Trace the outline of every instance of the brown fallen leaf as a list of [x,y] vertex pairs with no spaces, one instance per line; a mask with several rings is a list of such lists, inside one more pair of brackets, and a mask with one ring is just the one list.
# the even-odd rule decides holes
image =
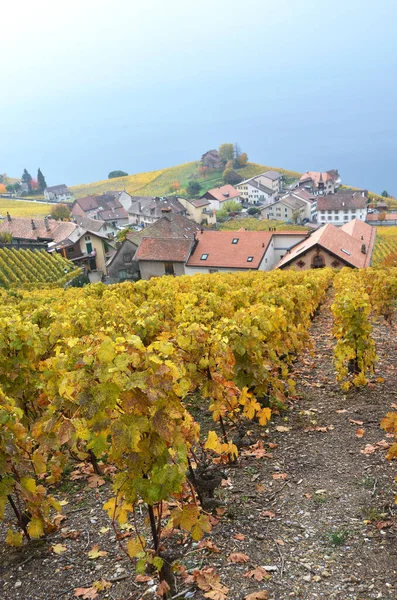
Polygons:
[[93,587],[89,588],[75,588],[74,591],[74,596],[76,597],[80,597],[84,600],[91,600],[95,599],[98,595],[98,591]]
[[376,452],[377,448],[374,446],[370,444],[367,444],[364,449],[359,450],[362,454],[369,455],[375,452]]
[[274,449],[278,447],[278,445],[279,444],[270,442],[269,441],[268,446],[270,449]]
[[240,533],[238,533],[233,536],[235,540],[243,541],[245,539],[245,535]]
[[163,596],[168,595],[169,590],[170,592],[170,587],[168,583],[164,580],[159,584],[159,585],[156,591],[156,596],[161,597],[165,597]]
[[275,513],[271,511],[264,511],[259,515],[262,516],[267,517],[271,519],[276,517],[276,513]]
[[358,428],[355,432],[356,437],[361,438],[363,437],[365,433],[365,429],[363,428]]
[[244,577],[252,578],[259,582],[263,580],[263,579],[267,579],[271,578],[271,577],[266,570],[262,567],[259,566],[254,569],[243,574]]
[[195,569],[193,573],[194,578],[199,588],[205,592],[204,596],[213,600],[226,600],[229,589],[221,584],[220,577],[216,572],[214,568],[206,567],[201,570]]
[[220,553],[220,549],[217,547],[215,543],[208,539],[204,540],[203,540],[199,543],[198,548],[204,548],[214,553]]
[[363,421],[356,420],[352,419],[349,419],[349,422],[353,424],[361,426],[362,424],[363,426]]
[[153,578],[152,577],[145,575],[140,574],[135,577],[135,582],[138,583],[144,583],[149,581]]
[[247,563],[250,559],[248,555],[241,553],[231,553],[228,558],[228,561],[232,563]]
[[262,591],[259,591],[251,593],[244,597],[244,600],[268,600],[268,592],[264,590],[260,590]]
[[262,484],[256,484],[256,490],[258,493],[262,493],[265,489],[265,486]]
[[291,430],[291,428],[286,426],[277,426],[275,427],[276,431],[281,432],[287,432]]
[[380,530],[387,528],[389,528],[393,526],[393,522],[391,521],[379,521],[376,525],[377,529]]
[[286,473],[274,473],[272,476],[273,479],[276,480],[284,480],[288,478],[288,474]]
[[101,486],[105,484],[106,483],[104,479],[99,476],[95,474],[88,478],[88,487],[92,488],[96,488]]
[[279,545],[284,546],[285,544],[285,542],[281,539],[277,538],[276,540],[275,538],[275,542]]

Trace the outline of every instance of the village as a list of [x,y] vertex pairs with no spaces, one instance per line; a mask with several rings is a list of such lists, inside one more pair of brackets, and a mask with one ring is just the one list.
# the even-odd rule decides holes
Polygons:
[[[307,171],[297,180],[286,179],[281,171],[269,170],[244,180],[233,171],[235,184],[225,183],[194,197],[186,198],[176,192],[166,196],[134,196],[125,191],[112,191],[75,198],[71,190],[64,184],[44,188],[44,198],[48,202],[67,206],[70,212],[67,219],[13,217],[7,212],[0,221],[0,247],[21,250],[45,250],[51,254],[58,253],[81,269],[90,282],[118,283],[127,280],[135,281],[159,276],[256,270],[289,269],[303,270],[324,267],[341,268],[345,266],[359,268],[370,266],[376,239],[376,226],[395,225],[397,216],[384,201],[372,205],[368,191],[344,188],[338,169],[322,172]],[[236,222],[247,216],[263,222],[262,231],[249,231],[242,227],[230,231],[218,229],[221,222],[232,220]],[[223,166],[218,150],[212,149],[201,157],[202,169],[210,172]],[[276,222],[284,224],[283,228],[271,226]]]

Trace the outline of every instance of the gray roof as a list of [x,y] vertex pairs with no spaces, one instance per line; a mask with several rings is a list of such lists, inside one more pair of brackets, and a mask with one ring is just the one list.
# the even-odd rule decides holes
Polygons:
[[68,187],[64,184],[59,184],[61,185],[51,186],[46,188],[47,191],[49,192],[61,194],[71,194],[71,193]]
[[261,174],[271,180],[275,181],[281,178],[283,176],[280,174],[281,173],[271,170]]
[[274,195],[274,190],[271,189],[258,182],[255,178],[252,178],[245,180],[235,185],[236,188],[240,188],[238,187],[245,184],[249,184],[257,189],[266,193],[270,195]]
[[94,232],[100,231],[106,223],[102,220],[96,219],[91,219],[87,217],[79,215],[74,215],[73,220],[76,224],[81,226]]
[[182,204],[175,197],[167,197],[161,198],[147,197],[132,197],[132,203],[128,210],[128,214],[146,216],[154,218],[160,218],[164,216],[164,212],[168,211],[176,213],[185,213],[186,210]]
[[307,204],[302,200],[300,200],[291,196],[287,197],[285,197],[280,199],[273,203],[262,208],[262,212],[265,211],[274,206],[281,203],[286,205],[292,209],[293,210],[297,210],[302,208],[306,206]]

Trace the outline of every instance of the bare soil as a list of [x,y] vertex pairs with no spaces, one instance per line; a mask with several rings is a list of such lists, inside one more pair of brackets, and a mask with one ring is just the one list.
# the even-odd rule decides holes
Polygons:
[[[297,382],[297,394],[291,401],[289,410],[274,418],[265,432],[253,427],[256,437],[262,439],[267,456],[249,456],[246,449],[241,453],[238,466],[227,469],[227,478],[218,493],[226,510],[209,536],[220,552],[212,552],[196,543],[182,561],[189,571],[206,566],[214,567],[229,590],[228,599],[242,600],[247,594],[266,589],[270,600],[281,600],[289,598],[342,600],[397,599],[397,521],[394,500],[396,466],[385,459],[386,447],[391,441],[379,427],[380,421],[397,401],[397,336],[384,322],[374,325],[379,359],[376,376],[368,387],[344,394],[336,383],[332,360],[333,347],[332,320],[328,302],[320,310],[313,323],[311,334],[313,349],[308,348],[294,365],[293,376]],[[63,510],[66,517],[60,531],[40,541],[31,543],[18,550],[0,545],[0,599],[5,600],[73,600],[76,588],[90,588],[94,581],[104,578],[112,583],[112,588],[98,593],[98,598],[129,600],[154,598],[154,582],[135,583],[135,573],[129,560],[121,551],[112,531],[100,530],[111,526],[101,506],[111,494],[107,484],[95,490],[88,488],[86,480],[65,482],[58,491],[58,498],[68,501]],[[203,599],[203,593],[195,587],[180,580],[178,598]],[[259,582],[246,574],[264,566],[268,575]],[[95,544],[108,553],[92,561],[87,555]],[[246,554],[246,562],[231,563],[229,559],[231,553]],[[57,544],[63,544],[68,549],[59,556],[50,549]]]

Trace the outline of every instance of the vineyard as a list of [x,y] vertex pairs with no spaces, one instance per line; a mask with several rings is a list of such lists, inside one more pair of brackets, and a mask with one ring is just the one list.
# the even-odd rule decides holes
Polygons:
[[9,198],[0,198],[0,214],[2,217],[6,217],[7,211],[13,217],[27,217],[31,218],[48,216],[51,212],[52,204],[37,202],[31,202],[16,200]]
[[394,266],[386,263],[390,257],[397,258],[397,227],[390,226],[377,228],[376,239],[372,262],[373,266]]
[[[397,295],[397,269],[321,271],[197,275],[193,277],[161,278],[112,286],[8,292],[0,290],[0,517],[3,521],[5,543],[21,552],[40,538],[52,540],[49,551],[60,562],[90,523],[80,516],[78,531],[66,526],[68,515],[84,513],[84,506],[68,504],[63,493],[74,482],[85,482],[103,509],[101,517],[95,512],[97,535],[112,536],[106,551],[87,540],[88,561],[129,560],[139,573],[124,597],[141,598],[144,584],[153,585],[144,597],[178,598],[178,585],[201,590],[205,597],[221,600],[243,597],[232,595],[213,567],[189,569],[189,554],[203,550],[208,562],[221,551],[210,539],[234,508],[222,502],[234,476],[249,460],[270,462],[277,444],[267,438],[270,424],[276,418],[276,433],[288,433],[288,410],[303,397],[296,390],[302,376],[295,362],[304,355],[304,368],[314,360],[309,331],[325,305],[335,341],[332,359],[335,388],[353,396],[372,385],[379,357],[374,336],[374,322],[392,326]],[[96,580],[92,572],[88,573],[89,585],[72,585],[70,597],[97,598],[125,576]],[[254,567],[243,576],[250,590],[261,580],[260,590],[244,597],[253,600],[269,597],[263,585],[271,578],[274,567]],[[328,432],[328,426],[317,426],[315,408],[300,413],[308,433]],[[247,466],[256,495],[274,496],[267,480],[257,480],[254,466]],[[231,550],[226,562],[238,570],[251,559],[242,551]],[[381,424],[391,436],[397,434],[397,415],[391,411]],[[269,480],[289,486],[287,474],[278,467]],[[244,535],[236,531],[227,542],[229,548],[244,543]],[[264,510],[262,498],[259,519],[273,520],[277,513]],[[25,274],[13,255],[13,274]],[[286,542],[276,538],[278,553],[282,558]],[[392,446],[387,457],[391,458],[397,454]],[[235,493],[233,502],[242,505]]]
[[17,288],[52,287],[55,285],[61,286],[72,279],[80,273],[80,269],[57,253],[51,255],[44,250],[40,251],[22,250],[4,248],[0,248],[0,288]]

